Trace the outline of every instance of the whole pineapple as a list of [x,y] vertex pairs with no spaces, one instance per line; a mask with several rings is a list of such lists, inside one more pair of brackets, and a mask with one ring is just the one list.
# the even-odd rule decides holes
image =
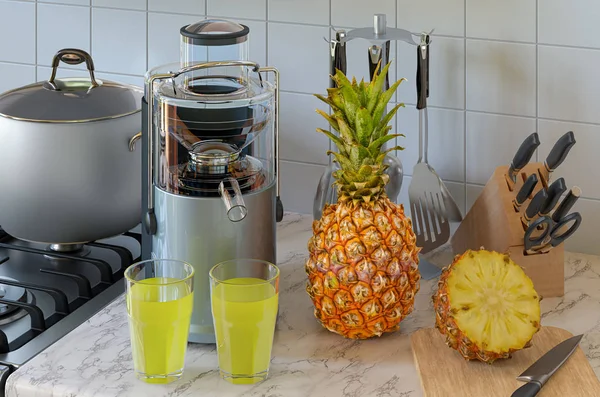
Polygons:
[[351,81],[338,69],[333,77],[337,87],[328,89],[328,96],[315,95],[332,108],[333,115],[317,110],[339,134],[339,137],[328,131],[317,128],[336,144],[338,152],[329,151],[341,168],[333,174],[338,195],[337,204],[325,204],[321,219],[313,222],[313,234],[308,243],[309,257],[305,264],[308,280],[306,289],[315,306],[314,315],[324,327],[347,338],[364,339],[398,330],[400,321],[412,312],[415,295],[419,289],[418,249],[410,218],[406,217],[403,206],[394,204],[386,195],[385,186],[390,177],[385,173],[384,156],[390,151],[403,148],[396,147],[383,151],[383,144],[403,134],[388,134],[392,128],[388,124],[396,112],[404,104],[399,104],[384,116],[389,100],[403,79],[397,81],[387,91],[382,89],[390,64],[386,64],[379,75],[379,64],[370,83]]
[[436,318],[436,327],[446,338],[446,345],[458,351],[466,360],[477,360],[491,364],[497,359],[510,357],[516,351],[530,346],[533,337],[540,329],[540,298],[534,288],[533,282],[518,265],[505,254],[481,249],[476,251],[470,250],[461,255],[457,255],[451,265],[444,269],[440,278],[437,291],[432,297]]

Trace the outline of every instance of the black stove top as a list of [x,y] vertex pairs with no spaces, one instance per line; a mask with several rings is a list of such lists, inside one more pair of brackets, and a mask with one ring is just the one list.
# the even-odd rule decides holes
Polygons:
[[91,317],[124,292],[123,272],[132,263],[139,260],[141,235],[137,233],[130,232],[114,237],[85,244],[80,250],[72,252],[58,252],[50,249],[48,244],[27,242],[13,238],[0,228],[0,395],[4,395],[4,382],[10,373]]

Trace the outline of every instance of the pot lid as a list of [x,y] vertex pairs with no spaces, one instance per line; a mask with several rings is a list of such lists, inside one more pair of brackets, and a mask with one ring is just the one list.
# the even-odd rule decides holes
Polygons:
[[[6,92],[0,95],[0,116],[20,120],[36,122],[85,122],[116,118],[124,116],[140,111],[143,92],[140,88],[107,80],[102,81],[95,79],[93,71],[93,64],[90,57],[88,64],[89,78],[71,78],[55,79],[57,60],[55,55],[52,75],[48,81],[35,83]],[[69,63],[73,64],[82,63],[76,57],[80,55],[68,52],[60,55]],[[89,57],[87,53],[81,52]]]
[[206,19],[196,23],[184,26],[180,30],[181,35],[185,37],[192,43],[196,45],[213,46],[230,45],[240,43],[247,41],[249,32],[249,28],[245,25],[230,21],[221,19]]

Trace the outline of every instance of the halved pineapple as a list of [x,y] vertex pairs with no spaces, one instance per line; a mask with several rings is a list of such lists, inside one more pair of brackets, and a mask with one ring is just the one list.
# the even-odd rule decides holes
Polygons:
[[475,359],[488,363],[500,358],[509,358],[513,352],[530,346],[531,339],[540,328],[540,298],[534,288],[533,283],[523,270],[506,255],[497,252],[481,249],[477,251],[468,250],[460,256],[456,256],[452,264],[443,270],[433,302],[436,315],[436,327],[446,338],[447,345],[456,350],[466,359],[471,360]]

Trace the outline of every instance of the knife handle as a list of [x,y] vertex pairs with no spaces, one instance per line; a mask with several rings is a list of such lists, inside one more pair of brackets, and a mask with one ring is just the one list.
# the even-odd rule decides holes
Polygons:
[[552,215],[552,221],[559,222],[568,213],[575,203],[579,198],[581,194],[581,189],[575,185],[559,205]]
[[539,212],[542,205],[547,199],[547,194],[546,190],[542,188],[533,198],[529,204],[529,205],[525,211],[525,214],[521,216],[521,220],[524,228],[527,229],[531,221]]
[[530,381],[522,386],[514,392],[511,396],[512,397],[533,397],[537,395],[541,389],[542,388],[541,384],[535,381]]
[[417,91],[417,109],[424,109],[427,105],[427,98],[429,94],[429,80],[428,82],[429,74],[429,44],[430,40],[427,34],[423,33],[421,36],[421,42],[417,47],[417,73],[416,77]]
[[536,132],[528,136],[523,142],[517,151],[510,165],[508,172],[508,176],[513,183],[516,183],[516,176],[521,169],[528,163],[532,156],[535,151],[540,144],[539,134]]
[[538,179],[536,174],[531,174],[526,180],[513,201],[513,206],[516,212],[519,212],[521,205],[525,202],[532,192],[537,184]]
[[544,164],[547,172],[552,172],[564,161],[572,146],[576,143],[573,131],[570,131],[565,134],[559,138],[548,155],[546,159]]
[[542,206],[539,212],[539,216],[544,216],[550,213],[554,208],[562,195],[567,189],[566,184],[564,178],[561,177],[555,181],[548,187],[547,192],[548,197],[546,201]]

